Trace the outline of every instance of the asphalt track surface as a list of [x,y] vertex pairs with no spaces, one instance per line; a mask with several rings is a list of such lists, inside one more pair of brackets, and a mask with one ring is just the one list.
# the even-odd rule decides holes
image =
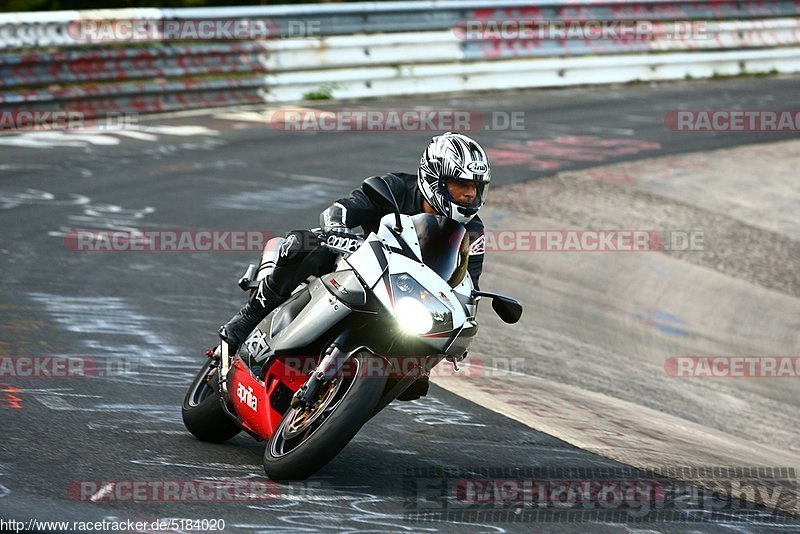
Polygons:
[[[0,212],[2,271],[0,354],[10,356],[86,355],[108,370],[108,362],[123,361],[128,372],[108,372],[109,376],[54,378],[4,377],[0,455],[0,517],[8,519],[73,520],[184,518],[225,520],[225,532],[489,532],[576,531],[751,532],[800,530],[800,519],[756,507],[756,516],[734,509],[715,517],[693,500],[668,519],[657,522],[590,514],[530,517],[529,513],[451,517],[447,521],[417,522],[405,515],[431,505],[417,492],[415,469],[453,469],[448,479],[434,470],[430,478],[454,485],[465,472],[500,467],[506,479],[518,469],[544,468],[563,473],[558,477],[654,479],[612,460],[574,446],[435,386],[428,397],[412,403],[394,403],[374,419],[336,459],[309,481],[274,488],[273,498],[258,502],[133,502],[100,496],[93,501],[69,491],[82,481],[111,481],[238,480],[265,481],[261,465],[263,446],[242,434],[222,446],[200,443],[183,429],[179,403],[207,348],[215,343],[215,328],[240,306],[244,296],[234,284],[244,267],[258,255],[252,252],[80,253],[65,247],[64,234],[76,228],[163,230],[261,230],[280,235],[290,229],[316,226],[319,212],[368,176],[386,171],[412,171],[432,132],[372,133],[304,133],[280,131],[258,122],[230,116],[202,115],[143,119],[133,134],[31,134],[0,138]],[[522,154],[530,141],[568,138],[566,146],[621,138],[636,149],[590,158],[552,157],[553,165],[509,158],[496,168],[494,188],[597,165],[796,138],[796,133],[711,133],[691,136],[664,128],[663,114],[674,109],[798,109],[797,77],[523,92],[511,94],[336,104],[330,108],[399,109],[422,107],[525,113],[525,130],[473,132],[487,148],[518,146]],[[535,310],[527,309],[520,330],[534,326]],[[507,292],[528,290],[511,285]]]

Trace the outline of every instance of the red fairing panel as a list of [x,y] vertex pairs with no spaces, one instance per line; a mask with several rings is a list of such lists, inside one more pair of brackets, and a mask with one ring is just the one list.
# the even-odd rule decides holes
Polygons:
[[237,358],[234,362],[232,369],[230,385],[230,397],[237,414],[246,428],[266,440],[271,437],[281,420],[283,415],[275,410],[269,403],[269,399],[278,388],[285,387],[293,393],[304,383],[306,378],[299,370],[288,367],[279,360],[273,361],[263,382],[254,376],[242,360]]

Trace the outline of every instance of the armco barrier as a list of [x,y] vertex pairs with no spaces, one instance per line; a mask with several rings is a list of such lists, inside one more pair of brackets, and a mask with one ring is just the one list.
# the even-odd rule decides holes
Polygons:
[[266,66],[261,63],[264,46],[256,41],[228,44],[209,44],[178,46],[172,45],[134,49],[63,51],[0,57],[0,88],[45,85],[53,83],[73,83],[108,81],[163,77],[167,78],[206,75],[215,75],[266,72]]
[[326,72],[318,70],[267,74],[266,99],[271,102],[282,102],[294,100],[300,95],[326,85],[328,79],[337,79],[335,93],[338,98],[355,98],[484,90],[505,90],[519,88],[523,79],[525,87],[552,87],[591,84],[624,83],[635,80],[644,81],[678,80],[686,77],[705,78],[717,75],[736,75],[740,73],[800,72],[800,47],[767,50],[700,52],[648,55],[611,55],[607,56],[535,59],[518,59],[507,62],[495,61],[408,66],[399,69],[384,67],[340,69],[335,72]]
[[[340,98],[582,84],[675,79],[750,72],[800,72],[800,0],[631,0],[500,0],[496,2],[462,0],[175,9],[133,9],[0,14],[0,111],[49,110],[80,111],[91,117],[106,113],[165,111],[213,106],[298,100],[311,93]],[[535,28],[550,21],[566,27],[621,23],[646,24],[649,33],[632,39],[612,33],[597,38],[565,37],[557,32],[511,35],[495,31],[500,23]],[[244,21],[254,27],[261,25],[269,34],[250,40],[217,39],[212,42],[174,38],[167,28],[198,26],[205,21],[231,22]],[[133,43],[107,33],[87,31],[135,21],[151,31]],[[675,33],[675,28],[688,26],[692,31]],[[464,32],[478,27],[484,32]]]
[[317,36],[370,33],[449,30],[462,20],[510,19],[514,18],[581,21],[590,20],[736,20],[781,17],[796,17],[800,8],[795,0],[512,0],[439,1],[290,5],[286,6],[206,8],[100,10],[0,14],[0,46],[8,48],[79,45],[93,43],[74,38],[69,27],[82,20],[151,20],[236,19],[268,19],[274,23],[278,36],[297,37],[299,32],[310,29]]
[[[698,50],[763,48],[800,45],[800,18],[757,21],[712,22],[701,28],[704,35],[677,39],[669,38],[662,25],[654,24],[652,38],[644,40],[512,39],[465,40],[452,31],[377,34],[348,36],[334,36],[323,39],[290,39],[265,42],[265,65],[270,73],[337,68],[350,66],[419,65],[430,63],[481,61],[504,58],[571,56]],[[333,75],[329,81],[337,81]]]
[[0,97],[0,108],[10,112],[64,110],[82,112],[87,119],[99,117],[109,113],[148,113],[243,104],[255,104],[263,102],[263,77],[224,80],[184,80],[164,82],[155,81],[106,84],[99,86],[79,86],[56,90],[32,91]]

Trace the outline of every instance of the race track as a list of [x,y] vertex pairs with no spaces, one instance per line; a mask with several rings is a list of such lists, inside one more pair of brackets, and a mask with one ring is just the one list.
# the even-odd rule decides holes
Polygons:
[[[0,213],[2,268],[0,356],[81,356],[99,366],[93,377],[0,377],[0,518],[22,520],[225,519],[225,532],[528,532],[535,531],[800,532],[797,476],[800,463],[799,378],[692,379],[670,376],[669,358],[684,356],[800,356],[800,187],[797,181],[800,147],[796,132],[675,132],[663,124],[667,112],[683,109],[799,109],[798,77],[535,91],[434,99],[325,104],[328,109],[461,109],[485,115],[523,113],[524,129],[471,132],[494,160],[494,179],[484,220],[491,231],[632,229],[703,234],[703,249],[637,253],[488,251],[481,288],[514,296],[526,307],[521,323],[506,326],[484,305],[479,338],[461,374],[438,373],[428,397],[409,403],[396,402],[372,420],[336,459],[307,482],[276,486],[265,479],[261,465],[263,446],[243,434],[223,445],[202,444],[183,429],[179,403],[219,325],[240,307],[244,294],[234,285],[255,252],[77,252],[69,232],[79,229],[258,231],[274,234],[318,225],[318,213],[369,176],[389,171],[412,172],[432,132],[290,132],[271,127],[264,109],[223,110],[169,117],[142,117],[128,130],[104,132],[38,132],[0,135]],[[471,509],[436,497],[473,476],[485,479],[632,480],[685,485],[687,499],[663,509],[609,506],[600,511],[567,505]],[[230,480],[260,482],[270,488],[269,499],[144,502],[115,496],[114,485],[124,481]],[[703,500],[703,489],[739,478],[757,481],[756,505]],[[753,478],[750,466],[776,467]]]

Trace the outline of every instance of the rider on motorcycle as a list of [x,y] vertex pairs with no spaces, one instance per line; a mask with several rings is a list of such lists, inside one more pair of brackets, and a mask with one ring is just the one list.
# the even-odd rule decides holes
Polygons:
[[[463,134],[447,132],[432,139],[421,158],[417,176],[404,173],[390,173],[383,176],[393,193],[402,214],[412,215],[422,213],[443,216],[464,224],[470,238],[468,269],[476,289],[482,269],[484,254],[483,223],[476,214],[485,201],[490,178],[488,157],[478,143]],[[244,307],[218,330],[222,343],[226,343],[230,354],[235,354],[241,344],[264,318],[286,300],[297,286],[311,275],[320,276],[334,270],[337,254],[321,244],[317,235],[307,230],[290,231],[280,248],[280,254],[273,271],[263,279]],[[377,229],[381,217],[386,214],[374,205],[360,189],[355,189],[349,197],[339,200],[320,214],[320,222],[324,235],[353,236],[352,229],[360,225],[366,234]],[[423,396],[427,391],[427,378],[421,388]]]

